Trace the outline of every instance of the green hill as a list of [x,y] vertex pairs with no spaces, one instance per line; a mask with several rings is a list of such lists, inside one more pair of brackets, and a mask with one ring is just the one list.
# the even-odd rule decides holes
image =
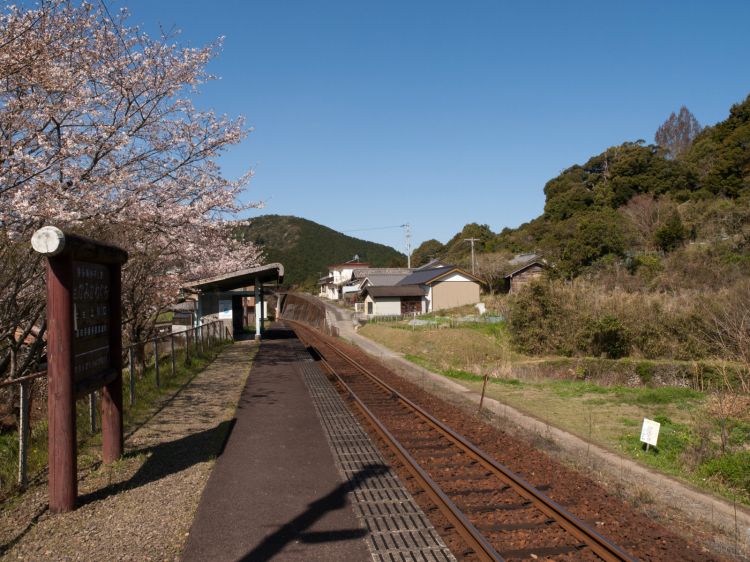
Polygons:
[[281,262],[285,268],[285,285],[313,289],[320,277],[326,274],[329,265],[350,260],[356,255],[363,261],[370,263],[373,267],[406,266],[406,256],[388,246],[351,237],[309,220],[291,216],[265,215],[253,219],[248,226],[238,227],[237,236],[254,242],[263,248],[266,262]]
[[525,252],[541,252],[554,267],[553,272],[564,279],[609,271],[617,275],[624,268],[631,274],[642,273],[640,281],[659,289],[731,282],[738,277],[750,274],[750,101],[749,97],[731,108],[727,119],[702,131],[675,156],[667,147],[636,140],[611,147],[582,164],[574,164],[544,186],[546,200],[543,214],[515,229],[507,228],[495,235],[487,225],[469,224],[444,246],[432,239],[415,250],[417,264],[428,254],[460,263],[468,261],[469,245],[462,240],[469,237],[479,238],[476,248],[478,254],[510,255]]

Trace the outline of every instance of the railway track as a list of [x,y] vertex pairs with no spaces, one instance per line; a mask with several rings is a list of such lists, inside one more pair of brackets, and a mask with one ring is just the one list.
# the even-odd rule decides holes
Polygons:
[[458,534],[467,546],[466,558],[482,560],[582,560],[633,561],[633,557],[546,496],[541,489],[534,487],[391,387],[337,346],[336,341],[300,323],[287,320],[303,342],[315,351],[324,367],[388,446],[448,521],[448,531]]

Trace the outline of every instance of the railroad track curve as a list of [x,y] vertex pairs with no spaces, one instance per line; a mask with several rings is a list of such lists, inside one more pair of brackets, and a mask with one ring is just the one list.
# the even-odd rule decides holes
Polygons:
[[486,561],[545,560],[577,560],[632,561],[636,559],[526,481],[397,391],[341,349],[335,340],[299,322],[285,320],[301,339],[318,357],[323,366],[375,431],[379,435],[448,521],[448,527],[459,536],[468,547],[464,557]]

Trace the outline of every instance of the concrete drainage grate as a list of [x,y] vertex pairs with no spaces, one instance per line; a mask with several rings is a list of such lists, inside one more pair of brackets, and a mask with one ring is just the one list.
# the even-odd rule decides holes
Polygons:
[[369,533],[366,540],[375,562],[456,562],[454,558],[428,519],[389,467],[373,473],[369,467],[385,465],[385,461],[318,366],[311,362],[305,362],[300,365],[302,374],[324,428],[338,469],[349,485],[349,494],[355,514],[363,522]]

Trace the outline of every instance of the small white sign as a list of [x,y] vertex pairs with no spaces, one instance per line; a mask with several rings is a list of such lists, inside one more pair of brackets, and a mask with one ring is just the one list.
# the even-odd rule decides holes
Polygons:
[[218,319],[232,319],[232,300],[219,300],[219,310]]
[[660,423],[646,418],[644,418],[640,439],[640,441],[652,446],[657,446],[658,435],[660,430]]

